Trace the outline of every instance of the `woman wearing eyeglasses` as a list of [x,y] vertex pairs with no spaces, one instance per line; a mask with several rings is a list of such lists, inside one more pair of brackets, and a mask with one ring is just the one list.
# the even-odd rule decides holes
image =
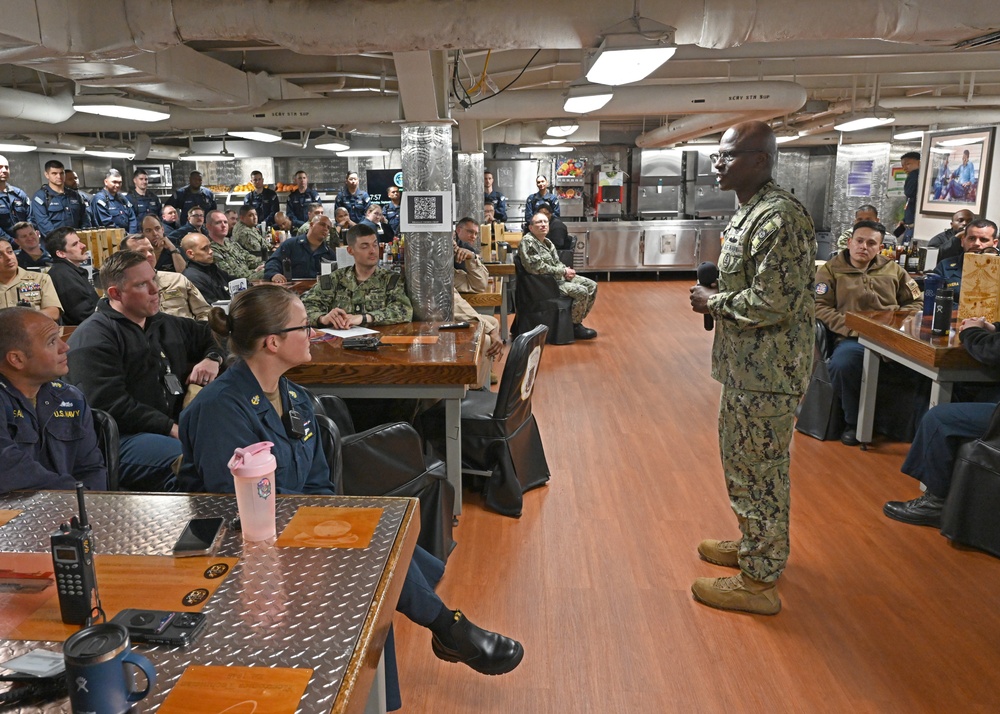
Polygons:
[[[228,316],[221,308],[213,308],[208,322],[217,334],[227,337],[230,351],[238,360],[202,392],[181,415],[180,432],[185,462],[178,480],[180,491],[232,493],[235,488],[227,464],[235,448],[270,440],[277,465],[275,481],[279,494],[333,495],[328,463],[315,430],[315,413],[310,399],[303,389],[283,376],[288,369],[311,360],[309,323],[303,303],[295,293],[277,285],[253,286],[233,299]],[[447,661],[462,662],[483,674],[502,674],[513,670],[522,660],[523,649],[519,642],[473,625],[461,612],[449,610],[432,589],[444,572],[444,564],[417,546],[405,578],[396,610],[433,632],[432,647],[436,656]],[[387,669],[389,709],[401,707],[395,673],[390,665]],[[286,416],[294,410],[300,418],[293,421]]]

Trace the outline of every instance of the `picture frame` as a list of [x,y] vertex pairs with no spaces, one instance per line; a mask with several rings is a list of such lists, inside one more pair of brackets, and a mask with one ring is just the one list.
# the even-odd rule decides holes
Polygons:
[[986,209],[995,128],[985,127],[960,130],[933,132],[928,134],[929,139],[927,156],[921,167],[922,188],[920,206],[920,213],[925,215],[948,216],[961,209],[968,209],[979,218]]

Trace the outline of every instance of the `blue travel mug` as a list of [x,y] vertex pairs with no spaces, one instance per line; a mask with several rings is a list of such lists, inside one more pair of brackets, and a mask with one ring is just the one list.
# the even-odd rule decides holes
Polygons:
[[941,286],[942,278],[939,274],[933,273],[927,273],[924,278],[924,291],[923,316],[933,315],[934,311],[935,296],[938,288]]
[[[132,651],[128,632],[125,627],[116,623],[106,623],[85,628],[68,638],[64,644],[65,671],[71,706],[73,714],[126,714],[134,703],[148,695],[155,683],[155,671],[150,661],[145,657]],[[128,664],[143,671],[147,681],[145,689],[137,692],[132,689],[132,675],[125,670]]]

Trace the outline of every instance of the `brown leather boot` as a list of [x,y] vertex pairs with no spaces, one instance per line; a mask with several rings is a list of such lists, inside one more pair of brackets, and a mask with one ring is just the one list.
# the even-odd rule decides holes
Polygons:
[[737,541],[708,539],[703,541],[698,545],[697,550],[701,558],[711,563],[727,567],[739,568],[738,555],[738,545]]
[[739,611],[764,615],[774,615],[781,611],[781,602],[778,596],[776,584],[757,581],[742,573],[725,578],[697,578],[692,587],[694,598],[699,602],[718,609]]

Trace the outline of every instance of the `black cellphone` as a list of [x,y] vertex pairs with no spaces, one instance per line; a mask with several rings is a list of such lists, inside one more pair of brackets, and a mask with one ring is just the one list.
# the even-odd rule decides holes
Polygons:
[[224,532],[224,519],[220,517],[191,519],[173,547],[173,555],[177,557],[185,557],[203,555],[211,555],[215,549]]
[[465,321],[457,322],[443,324],[439,326],[438,330],[464,329],[469,327],[471,324]]
[[206,617],[203,613],[158,611],[129,608],[119,612],[111,621],[124,626],[128,629],[132,643],[159,644],[182,647],[191,643],[204,628],[206,624]]

